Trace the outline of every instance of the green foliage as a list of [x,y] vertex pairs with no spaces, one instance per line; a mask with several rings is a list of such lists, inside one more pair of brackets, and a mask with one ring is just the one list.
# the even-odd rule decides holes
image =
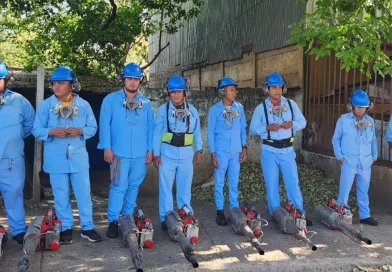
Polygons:
[[336,56],[342,63],[342,69],[349,70],[353,68],[357,68],[363,73],[370,77],[372,73],[377,73],[383,75],[388,74],[392,74],[392,64],[391,60],[382,50],[383,42],[392,43],[392,33],[391,29],[392,21],[392,1],[388,0],[317,0],[315,9],[312,13],[304,15],[299,23],[291,25],[292,31],[289,43],[297,43],[301,46],[305,47],[307,53],[315,55],[317,60],[320,57],[330,55],[331,50],[336,51]]
[[[191,8],[184,4],[187,0],[86,0],[82,1],[72,0],[51,0],[47,1],[39,0],[32,1],[16,0],[8,0],[6,6],[1,14],[0,26],[5,32],[4,39],[9,41],[10,37],[29,37],[16,42],[25,54],[17,55],[16,59],[8,58],[11,66],[22,64],[25,69],[30,71],[36,68],[37,64],[42,63],[49,68],[53,68],[59,65],[67,65],[74,69],[77,74],[94,75],[101,75],[113,77],[120,71],[127,60],[127,56],[131,56],[140,62],[147,59],[146,37],[156,32],[175,33],[184,21],[196,16],[203,1],[199,0],[194,0]],[[5,18],[14,18],[9,21]]]
[[[300,185],[305,207],[311,210],[317,204],[326,205],[330,199],[338,197],[339,183],[332,179],[327,178],[326,174],[319,169],[306,164],[298,164],[298,170]],[[266,188],[263,174],[259,163],[248,162],[241,165],[241,169],[238,187],[238,198],[239,202],[267,202]],[[208,201],[214,201],[214,186],[204,187],[198,186],[194,186],[192,190],[192,197],[199,200]],[[279,187],[281,202],[284,203],[288,200],[282,176],[280,176]],[[349,205],[352,211],[356,211],[358,209],[355,196],[355,189],[353,189],[349,199]],[[225,183],[224,192],[225,201],[227,204],[229,193],[227,183]]]

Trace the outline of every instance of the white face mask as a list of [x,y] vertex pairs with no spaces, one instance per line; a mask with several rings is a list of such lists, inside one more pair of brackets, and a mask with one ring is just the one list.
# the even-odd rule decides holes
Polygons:
[[174,118],[175,117],[177,118],[181,121],[184,121],[185,117],[186,117],[190,115],[190,113],[189,109],[175,109],[177,110],[173,110],[172,114]]
[[372,124],[370,120],[365,120],[361,119],[363,120],[357,121],[355,123],[355,127],[359,130],[366,130],[364,129],[369,128],[373,125]]
[[75,116],[78,115],[78,107],[74,106],[64,106],[60,104],[57,104],[54,109],[54,111],[56,114],[60,114],[60,115],[63,119],[67,119],[71,117],[71,116]]
[[142,101],[137,101],[126,99],[123,103],[123,107],[124,107],[128,108],[131,112],[135,110],[143,108],[142,107]]
[[5,103],[6,102],[4,93],[1,93],[0,96],[0,105],[4,105]]
[[270,111],[270,113],[276,116],[280,117],[282,114],[282,113],[286,111],[286,109],[285,105],[278,105],[280,106],[275,106],[271,107],[269,111]]
[[224,117],[229,121],[230,121],[234,118],[239,117],[239,115],[240,115],[238,110],[225,109],[223,113]]

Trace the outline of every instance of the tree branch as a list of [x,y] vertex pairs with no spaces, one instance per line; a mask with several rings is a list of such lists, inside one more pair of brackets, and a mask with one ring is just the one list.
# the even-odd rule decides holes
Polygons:
[[140,68],[145,69],[151,65],[157,58],[164,49],[170,45],[170,42],[168,42],[162,49],[162,30],[163,14],[163,10],[161,13],[160,29],[159,36],[159,47],[158,51],[154,57],[148,63],[142,67]]
[[[159,49],[157,53],[153,58],[152,60],[147,63],[147,64],[140,68],[145,69],[151,65],[156,59],[164,49],[170,45],[170,42],[168,42],[164,47]],[[161,48],[161,43],[160,46]]]
[[104,30],[108,28],[112,23],[115,19],[117,15],[117,6],[115,2],[115,0],[109,0],[112,7],[112,11],[110,16],[105,24],[104,23],[103,30]]

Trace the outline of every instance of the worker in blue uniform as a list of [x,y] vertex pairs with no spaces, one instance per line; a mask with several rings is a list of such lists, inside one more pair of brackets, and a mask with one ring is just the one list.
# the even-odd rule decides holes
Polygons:
[[230,77],[223,77],[218,81],[217,92],[223,98],[219,102],[212,106],[208,115],[208,131],[207,136],[209,149],[211,156],[211,163],[214,169],[214,195],[217,212],[216,221],[218,225],[225,226],[228,224],[223,210],[224,202],[223,190],[226,173],[228,174],[229,202],[231,208],[239,207],[238,200],[238,183],[240,172],[240,163],[245,162],[247,158],[246,133],[246,121],[243,107],[239,102],[235,101],[237,93],[237,88],[238,84]]
[[[295,102],[283,96],[285,81],[279,73],[273,72],[266,77],[264,93],[269,96],[261,104],[257,106],[252,118],[250,128],[250,134],[257,135],[261,138],[262,142],[261,149],[261,164],[267,191],[268,208],[271,215],[274,208],[280,207],[279,182],[279,173],[282,172],[284,182],[288,198],[288,200],[298,207],[305,214],[302,195],[300,190],[297,166],[295,159],[296,155],[293,147],[294,137],[295,133],[306,127],[306,120]],[[307,226],[311,226],[312,222],[306,218]]]
[[[160,106],[155,118],[153,142],[154,165],[159,171],[159,213],[162,230],[168,230],[165,221],[165,216],[171,211],[173,211],[173,201],[172,190],[174,179],[176,179],[176,191],[177,207],[180,208],[185,205],[192,211],[191,202],[191,189],[193,174],[193,164],[197,165],[201,162],[202,156],[202,139],[200,129],[200,121],[198,113],[194,106],[185,101],[187,84],[185,79],[175,73],[167,82],[167,90],[170,101]],[[193,143],[196,149],[196,154],[194,154]]]
[[4,62],[0,61],[0,139],[0,191],[3,197],[6,211],[6,215],[12,238],[22,245],[24,235],[26,230],[25,219],[25,213],[23,199],[23,192],[25,177],[24,146],[24,138],[30,135],[33,126],[35,114],[34,109],[27,99],[21,95],[10,90],[8,88],[13,80],[12,73],[5,64]]
[[[392,149],[392,118],[390,118],[386,134],[386,139],[388,143],[389,147],[389,149]],[[391,155],[390,159],[392,162],[392,153],[390,153]]]
[[121,76],[121,80],[123,88],[106,96],[102,103],[100,116],[99,149],[104,149],[104,160],[111,165],[111,175],[112,183],[110,187],[108,209],[108,218],[109,226],[107,232],[108,238],[114,238],[118,237],[118,220],[121,212],[123,216],[132,214],[136,206],[139,185],[143,182],[146,174],[147,166],[153,161],[152,144],[154,121],[154,114],[150,100],[145,97],[138,92],[139,87],[143,76],[143,72],[139,65],[131,62],[124,67]]
[[60,236],[60,244],[72,244],[72,227],[74,223],[72,209],[70,201],[70,182],[76,198],[80,219],[80,225],[82,229],[81,236],[91,242],[101,241],[101,237],[94,229],[92,214],[92,204],[90,192],[89,161],[86,145],[86,140],[94,136],[97,130],[97,123],[90,105],[76,93],[80,90],[80,85],[71,69],[63,66],[56,68],[49,80],[54,94],[42,102],[37,112],[32,132],[34,136],[44,142],[44,161],[43,168],[50,176],[50,181],[53,193],[57,218],[62,221]]
[[354,179],[356,180],[357,201],[359,206],[359,211],[360,223],[368,224],[374,226],[378,226],[378,221],[370,217],[369,200],[368,192],[371,178],[371,167],[373,162],[377,160],[378,155],[374,121],[366,112],[373,107],[370,97],[364,90],[356,90],[349,99],[348,106],[349,112],[343,115],[338,119],[332,141],[334,152],[336,159],[342,163],[341,170],[338,204],[344,203],[347,207],[349,195]]

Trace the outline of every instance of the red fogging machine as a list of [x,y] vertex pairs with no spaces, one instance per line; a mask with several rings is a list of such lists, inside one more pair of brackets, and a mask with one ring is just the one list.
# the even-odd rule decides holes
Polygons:
[[54,207],[52,207],[47,210],[44,216],[39,216],[33,219],[28,228],[23,241],[23,253],[22,258],[19,264],[19,272],[25,272],[29,268],[30,260],[35,251],[52,250],[58,250],[60,245],[60,233],[61,221],[57,219]]
[[197,268],[199,265],[194,254],[193,248],[191,244],[195,244],[200,240],[198,239],[199,229],[198,222],[195,215],[193,213],[185,204],[183,207],[176,212],[172,211],[165,216],[165,222],[167,226],[169,235],[173,242],[179,242],[181,248],[187,260],[191,263],[194,268]]

